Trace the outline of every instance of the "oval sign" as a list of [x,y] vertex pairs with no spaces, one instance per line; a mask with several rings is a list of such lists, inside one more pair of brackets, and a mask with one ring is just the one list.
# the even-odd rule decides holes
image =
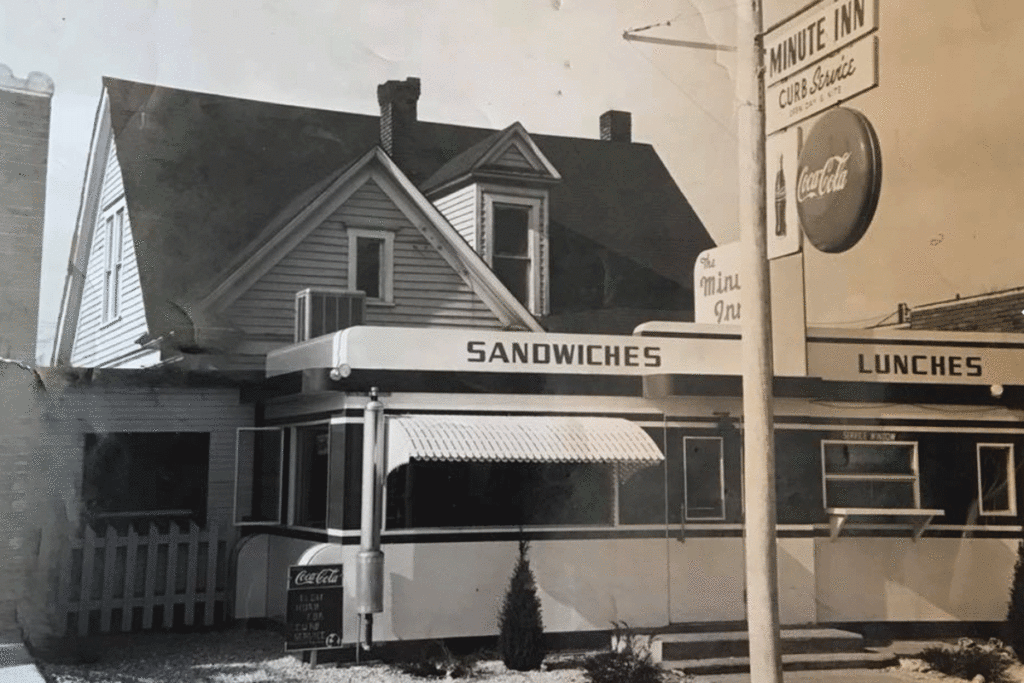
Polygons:
[[881,155],[876,133],[868,120],[860,111],[839,107],[828,112],[814,124],[799,156],[796,192],[797,210],[804,233],[815,247],[826,253],[838,253],[848,250],[858,242],[867,230],[876,209],[881,187]]

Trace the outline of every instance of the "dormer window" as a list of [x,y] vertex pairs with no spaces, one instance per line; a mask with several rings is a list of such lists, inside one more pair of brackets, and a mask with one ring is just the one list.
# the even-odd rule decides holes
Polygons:
[[364,292],[368,303],[393,303],[394,236],[392,232],[384,231],[348,228],[348,289]]
[[530,207],[495,204],[493,208],[494,214],[494,235],[493,268],[498,277],[522,304],[529,306],[530,299],[532,262],[530,246]]
[[491,267],[499,279],[520,302],[534,315],[543,315],[547,311],[547,270],[544,260],[547,236],[542,219],[542,209],[547,192],[532,192],[523,190],[509,193],[484,192],[485,212],[484,242],[488,247]]

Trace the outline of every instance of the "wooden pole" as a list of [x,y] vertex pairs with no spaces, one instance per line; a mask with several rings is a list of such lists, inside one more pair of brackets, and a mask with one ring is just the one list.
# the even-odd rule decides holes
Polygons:
[[739,193],[739,216],[742,248],[741,305],[744,446],[745,554],[751,683],[780,683],[782,679],[780,650],[776,542],[776,502],[772,396],[774,371],[773,366],[771,310],[766,228],[765,193],[762,28],[762,0],[737,0],[737,70]]

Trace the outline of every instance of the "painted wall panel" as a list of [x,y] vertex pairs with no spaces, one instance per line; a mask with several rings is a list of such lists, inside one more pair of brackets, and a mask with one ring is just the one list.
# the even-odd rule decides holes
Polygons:
[[1012,539],[948,538],[922,538],[915,542],[908,538],[874,538],[842,537],[834,541],[819,539],[815,541],[815,566],[819,620],[823,622],[844,621],[948,621],[952,620],[999,621],[1005,619],[1008,594],[1016,553],[1015,543]]
[[470,246],[479,253],[481,248],[479,240],[479,217],[480,213],[478,205],[479,197],[478,187],[475,183],[443,197],[436,199],[434,204],[442,214]]
[[[385,612],[374,619],[374,636],[382,640],[443,638],[497,633],[497,614],[515,563],[516,545],[508,542],[385,545]],[[615,619],[637,627],[665,625],[666,615],[665,539],[621,539],[571,542],[541,540],[530,544],[530,558],[541,600],[545,631],[606,630]],[[269,536],[266,563],[268,570],[266,616],[283,620],[286,595],[286,570],[316,543]],[[352,643],[356,638],[355,589],[355,559],[359,547],[348,544],[341,549],[346,581],[344,639]],[[261,565],[255,560],[253,566],[241,567],[240,585],[256,584]]]

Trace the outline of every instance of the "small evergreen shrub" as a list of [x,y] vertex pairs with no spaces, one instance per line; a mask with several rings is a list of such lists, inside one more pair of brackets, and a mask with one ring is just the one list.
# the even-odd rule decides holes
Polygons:
[[509,669],[523,671],[539,669],[545,655],[541,609],[534,578],[527,556],[528,542],[520,539],[519,546],[519,555],[499,615],[499,632],[498,649],[502,660]]
[[635,633],[624,623],[615,623],[614,645],[611,651],[591,656],[584,663],[584,669],[589,680],[593,683],[663,683],[666,679],[665,671],[653,662],[649,648],[640,643]]
[[986,683],[1012,683],[1006,672],[1013,661],[1013,654],[1000,641],[993,639],[981,645],[968,638],[962,638],[955,648],[939,647],[929,647],[916,656],[929,664],[934,670],[944,674],[970,680],[979,674],[983,676]]
[[1024,540],[1018,544],[1017,558],[1012,579],[1007,617],[1007,625],[1006,634],[1009,640],[1009,645],[1020,661],[1024,661]]

